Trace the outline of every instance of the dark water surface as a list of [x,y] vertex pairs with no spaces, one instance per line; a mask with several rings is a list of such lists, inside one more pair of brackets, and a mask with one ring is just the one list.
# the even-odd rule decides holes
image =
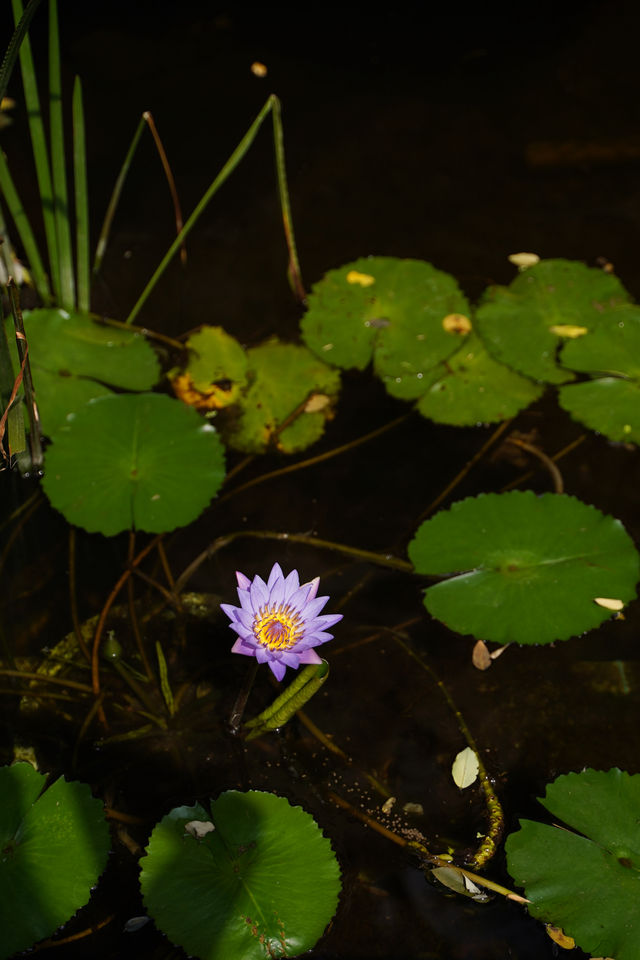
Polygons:
[[[198,3],[68,3],[60,3],[65,70],[84,79],[95,229],[141,112],[151,109],[171,160],[184,210],[190,212],[272,91],[282,97],[290,190],[303,276],[308,287],[331,268],[366,254],[417,257],[454,274],[469,297],[514,275],[507,254],[529,249],[543,256],[612,261],[625,286],[640,296],[640,142],[636,45],[640,23],[631,4],[594,3],[499,18],[446,16],[432,7],[392,6],[375,18],[367,9],[280,9]],[[220,619],[189,627],[184,672],[208,683],[220,699],[188,730],[118,749],[81,747],[74,776],[89,781],[115,807],[152,822],[171,808],[234,787],[272,789],[309,809],[333,841],[345,876],[342,907],[314,958],[537,960],[558,955],[542,927],[511,903],[480,905],[442,895],[405,853],[325,800],[330,789],[378,816],[380,805],[356,767],[374,771],[401,801],[420,802],[425,812],[414,824],[435,844],[473,845],[484,823],[481,798],[462,796],[450,780],[451,759],[464,745],[453,717],[432,681],[401,653],[387,628],[417,618],[407,633],[448,686],[477,739],[513,830],[519,817],[544,818],[535,799],[558,773],[590,767],[638,772],[638,612],[582,637],[547,648],[510,649],[484,674],[472,667],[470,638],[457,637],[424,615],[419,581],[301,545],[241,540],[203,566],[189,588],[234,601],[234,570],[265,573],[274,561],[299,568],[305,581],[319,573],[336,603],[353,591],[331,649],[332,676],[308,710],[316,724],[354,757],[354,766],[343,768],[298,724],[243,751],[221,734],[214,717],[229,709],[245,667],[228,656],[229,633]],[[382,437],[326,464],[243,492],[170,540],[168,550],[176,572],[218,535],[240,529],[289,530],[402,556],[420,513],[488,438],[488,428],[456,430],[413,417]],[[141,323],[177,336],[202,323],[219,324],[250,345],[270,335],[295,337],[300,314],[287,286],[270,138],[267,128],[190,237],[188,268],[173,265],[141,315]],[[123,319],[172,238],[172,211],[157,155],[144,140],[125,191],[97,298],[98,308]],[[8,641],[32,650],[54,643],[70,629],[66,587],[67,528],[42,512],[24,533],[1,613]],[[75,929],[115,913],[114,921],[92,940],[52,950],[51,957],[180,957],[154,929],[122,935],[125,919],[139,912],[134,858],[120,845],[94,903]],[[640,540],[638,453],[591,435],[561,463],[567,491],[622,519],[636,543]],[[312,454],[344,443],[407,411],[366,374],[347,374],[336,419]],[[81,618],[98,613],[126,558],[127,540],[83,536],[78,539]],[[549,397],[517,418],[516,429],[536,432],[538,445],[551,454],[584,433]],[[453,498],[501,488],[528,468],[494,451],[458,487]],[[63,722],[36,736],[44,769],[69,770],[76,728]],[[11,159],[25,149],[23,117],[2,141]],[[275,455],[247,468],[246,478],[283,464]],[[10,706],[4,736],[8,758],[17,721]],[[254,690],[256,712],[272,693],[264,678]],[[549,489],[549,478],[539,469],[527,483],[538,492]],[[489,875],[512,887],[499,854]],[[44,6],[35,25],[36,50],[43,44]],[[27,161],[15,177],[26,191],[31,177]],[[265,80],[249,72],[256,59],[269,67]],[[18,482],[2,479],[14,498],[26,496]],[[145,844],[145,824],[133,837]]]

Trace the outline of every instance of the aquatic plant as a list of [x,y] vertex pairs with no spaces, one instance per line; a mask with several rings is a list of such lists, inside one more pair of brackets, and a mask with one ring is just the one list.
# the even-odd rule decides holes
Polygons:
[[293,570],[285,577],[279,564],[274,563],[266,583],[258,574],[251,580],[237,571],[239,607],[228,604],[221,604],[222,609],[230,619],[230,628],[239,635],[232,648],[232,652],[255,657],[258,663],[267,663],[277,680],[282,680],[287,668],[297,669],[302,664],[322,664],[321,660],[314,648],[333,638],[327,631],[342,619],[342,614],[318,615],[328,600],[328,596],[317,597],[319,577],[300,586],[298,571]]

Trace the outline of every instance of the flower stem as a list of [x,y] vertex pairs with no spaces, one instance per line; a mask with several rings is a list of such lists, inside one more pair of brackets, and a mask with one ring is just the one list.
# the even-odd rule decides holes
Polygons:
[[259,664],[255,660],[251,665],[241,688],[236,699],[229,717],[228,726],[229,730],[235,737],[238,733],[250,691],[254,682]]

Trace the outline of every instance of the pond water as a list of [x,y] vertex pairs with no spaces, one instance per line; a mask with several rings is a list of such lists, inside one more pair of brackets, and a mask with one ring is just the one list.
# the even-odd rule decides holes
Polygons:
[[[484,673],[472,666],[472,638],[458,636],[428,616],[421,602],[427,580],[302,542],[252,538],[248,531],[283,531],[403,558],[420,516],[488,440],[495,427],[450,428],[412,414],[374,439],[318,464],[227,494],[290,461],[272,454],[249,463],[194,525],[165,538],[166,554],[175,578],[217,537],[242,533],[200,565],[186,587],[199,599],[198,612],[154,613],[159,595],[140,577],[132,598],[146,643],[161,640],[183,708],[165,730],[139,739],[108,741],[138,725],[133,701],[115,674],[110,682],[124,706],[106,733],[96,723],[79,736],[89,701],[20,713],[17,698],[3,694],[3,763],[12,759],[14,743],[35,745],[41,769],[83,780],[126,820],[115,820],[116,851],[89,907],[65,931],[66,935],[110,920],[89,939],[50,948],[50,957],[183,957],[151,924],[133,935],[121,932],[128,918],[144,912],[136,886],[136,860],[154,822],[172,808],[234,788],[273,790],[310,811],[335,846],[345,887],[336,919],[310,956],[320,958],[539,959],[558,955],[542,926],[499,897],[482,905],[446,893],[427,880],[415,857],[333,802],[336,795],[393,831],[414,827],[433,849],[473,847],[486,824],[481,792],[459,791],[449,776],[453,757],[464,745],[457,721],[432,675],[416,666],[397,637],[417,652],[445,685],[471,730],[505,811],[507,833],[523,818],[545,819],[536,799],[558,774],[585,768],[637,770],[639,685],[636,608],[582,637],[544,647],[511,647]],[[60,12],[65,70],[84,79],[92,198],[101,212],[141,111],[151,109],[170,157],[184,210],[195,204],[273,89],[283,101],[289,183],[303,275],[308,288],[331,268],[368,254],[422,258],[455,275],[468,297],[476,298],[488,283],[512,280],[508,255],[524,248],[548,257],[611,261],[628,290],[640,294],[635,262],[639,226],[640,168],[630,104],[638,93],[624,17],[612,23],[605,4],[593,3],[549,26],[543,19],[434,17],[427,32],[409,5],[371,18],[357,11],[292,13],[194,4],[99,4],[91,12],[75,1]],[[139,319],[151,328],[178,337],[203,323],[221,325],[244,343],[295,337],[301,313],[289,291],[269,138],[265,131],[191,236],[187,268],[174,264]],[[352,759],[348,763],[324,746],[301,721],[244,746],[223,725],[245,676],[246,661],[228,655],[233,638],[216,604],[235,601],[235,571],[266,574],[276,561],[308,580],[317,575],[343,619],[326,651],[332,675],[305,711],[318,729]],[[69,531],[63,520],[42,503],[13,540],[4,539],[3,644],[18,657],[35,656],[69,634]],[[569,419],[550,392],[511,424],[550,456],[585,436],[559,463],[566,491],[621,519],[638,543],[640,468],[635,447],[612,444]],[[147,143],[134,163],[95,300],[99,311],[122,319],[171,240],[172,210],[157,158]],[[321,441],[297,459],[330,451],[408,413],[366,372],[346,374],[337,412]],[[75,540],[75,587],[80,622],[98,615],[127,561],[129,540],[78,533]],[[442,502],[515,484],[541,493],[553,487],[545,469],[500,438]],[[125,588],[106,625],[125,646],[134,644]],[[386,813],[366,774],[383,782],[397,802],[421,804],[422,814]],[[5,503],[24,504],[36,487],[4,473]],[[267,676],[259,674],[247,709],[254,715],[274,694]],[[513,888],[500,850],[488,870],[492,878]],[[142,572],[161,580],[160,557],[153,554]],[[260,80],[248,69],[254,60],[267,64],[268,76]],[[16,116],[14,143],[20,146],[25,124]]]

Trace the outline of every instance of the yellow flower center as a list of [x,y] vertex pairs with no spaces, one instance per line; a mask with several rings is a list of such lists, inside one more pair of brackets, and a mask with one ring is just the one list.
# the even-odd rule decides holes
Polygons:
[[297,612],[292,612],[287,604],[287,607],[263,608],[256,615],[253,628],[256,639],[260,644],[272,650],[287,650],[301,638],[303,625]]

